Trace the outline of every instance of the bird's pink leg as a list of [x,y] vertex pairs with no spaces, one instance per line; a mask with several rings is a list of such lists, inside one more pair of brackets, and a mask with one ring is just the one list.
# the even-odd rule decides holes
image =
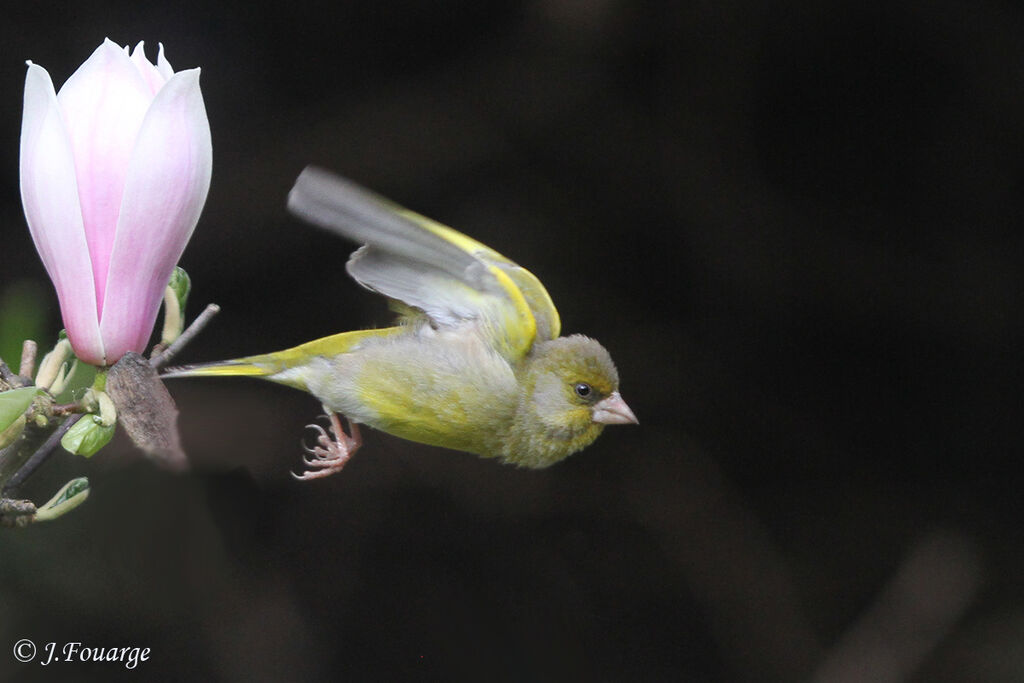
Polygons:
[[326,477],[341,470],[350,458],[362,444],[358,423],[350,421],[350,435],[345,433],[338,414],[328,411],[327,415],[331,425],[330,432],[316,424],[306,425],[318,432],[317,445],[311,448],[303,445],[304,450],[313,457],[304,456],[303,460],[307,470],[300,474],[292,473],[293,477],[300,480],[310,480]]

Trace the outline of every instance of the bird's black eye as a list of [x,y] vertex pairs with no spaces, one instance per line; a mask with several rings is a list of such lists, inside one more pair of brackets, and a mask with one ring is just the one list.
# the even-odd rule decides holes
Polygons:
[[593,393],[593,389],[590,385],[586,383],[581,382],[574,385],[574,390],[577,396],[585,399],[590,397]]

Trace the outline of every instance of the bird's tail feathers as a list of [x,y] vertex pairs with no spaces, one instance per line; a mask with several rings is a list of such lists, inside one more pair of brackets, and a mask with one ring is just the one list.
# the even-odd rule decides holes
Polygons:
[[398,333],[404,329],[400,327],[345,332],[318,339],[289,349],[230,360],[173,367],[165,369],[160,375],[165,378],[180,377],[241,376],[259,377],[306,391],[306,367],[313,358],[328,358],[351,351],[355,346],[366,339],[387,337]]
[[161,376],[167,378],[184,377],[239,376],[269,377],[285,369],[282,363],[272,358],[273,354],[268,354],[264,356],[255,356],[231,360],[185,365],[166,368],[161,372]]

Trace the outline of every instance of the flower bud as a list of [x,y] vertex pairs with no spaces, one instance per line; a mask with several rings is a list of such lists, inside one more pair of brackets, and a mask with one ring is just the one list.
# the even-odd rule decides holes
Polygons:
[[85,362],[108,367],[129,351],[141,352],[149,341],[166,284],[195,226],[207,196],[212,164],[210,131],[199,83],[199,68],[175,73],[160,49],[155,66],[146,59],[142,42],[130,53],[107,39],[56,93],[47,70],[29,62],[26,79],[20,153],[21,194],[26,217],[35,245],[57,292],[65,328],[76,355]]

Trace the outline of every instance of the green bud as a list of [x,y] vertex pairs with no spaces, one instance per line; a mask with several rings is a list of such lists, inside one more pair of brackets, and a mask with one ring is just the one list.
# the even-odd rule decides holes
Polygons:
[[82,477],[71,480],[67,483],[45,504],[37,510],[33,521],[50,521],[59,517],[79,506],[88,498],[89,490],[89,483],[87,478]]
[[170,345],[184,330],[185,308],[191,288],[191,281],[186,271],[177,265],[172,274],[164,295],[164,324],[161,339],[161,344]]
[[75,423],[61,439],[61,444],[68,452],[88,458],[95,454],[111,440],[115,431],[115,424],[104,425],[101,417],[97,415],[85,415]]
[[191,282],[190,277],[184,269],[179,266],[175,266],[175,268],[171,275],[168,285],[174,292],[183,310],[191,289]]

